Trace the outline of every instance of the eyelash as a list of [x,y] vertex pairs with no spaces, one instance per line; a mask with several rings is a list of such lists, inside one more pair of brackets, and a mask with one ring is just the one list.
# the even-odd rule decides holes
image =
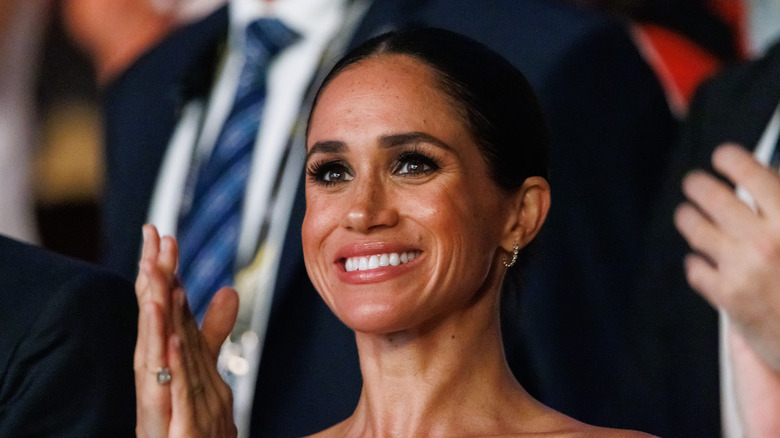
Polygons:
[[[328,161],[324,160],[319,162],[315,162],[310,165],[307,170],[307,174],[310,179],[317,184],[322,185],[326,187],[334,185],[351,179],[351,175],[348,167],[343,161],[339,160]],[[350,179],[332,180],[328,180],[326,176],[329,172],[333,172],[336,171],[340,173],[349,175]]]
[[393,173],[398,173],[404,165],[408,165],[413,162],[424,167],[426,167],[421,170],[408,171],[402,175],[413,176],[424,176],[439,170],[440,167],[434,158],[422,151],[413,149],[402,153],[399,155],[393,168]]
[[[401,153],[397,158],[392,168],[392,172],[399,175],[410,177],[415,177],[428,175],[440,169],[440,167],[435,159],[422,151],[413,149]],[[315,183],[327,187],[351,180],[352,176],[348,165],[343,160],[336,160],[330,161],[324,160],[319,162],[315,162],[309,165],[307,172],[308,177]],[[422,169],[401,171],[406,166],[411,164],[415,164],[423,168]],[[337,173],[342,175],[341,179],[331,180],[327,178],[332,178],[331,173]]]

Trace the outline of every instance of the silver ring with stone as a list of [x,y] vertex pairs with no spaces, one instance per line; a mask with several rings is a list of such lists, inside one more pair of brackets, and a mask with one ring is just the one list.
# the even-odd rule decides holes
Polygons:
[[165,385],[169,383],[171,379],[171,375],[170,370],[168,367],[160,367],[156,373],[156,379],[157,383],[161,385]]

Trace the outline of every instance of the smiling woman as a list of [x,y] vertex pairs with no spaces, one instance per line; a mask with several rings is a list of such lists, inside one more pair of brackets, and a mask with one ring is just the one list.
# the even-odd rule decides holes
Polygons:
[[537,403],[520,386],[506,365],[501,340],[499,317],[500,290],[509,265],[539,231],[551,203],[547,174],[547,137],[539,106],[525,78],[510,64],[478,43],[446,31],[428,29],[384,35],[365,44],[336,65],[320,90],[309,122],[306,190],[307,210],[302,232],[306,267],[315,286],[334,313],[355,331],[365,385],[354,415],[320,435],[341,437],[383,435],[390,431],[399,436],[486,436],[549,433],[603,436],[629,432],[607,431],[579,423]]
[[[545,180],[534,176],[521,190],[507,191],[498,186],[468,126],[450,97],[437,86],[435,70],[415,58],[397,53],[365,58],[338,73],[320,95],[310,121],[307,189],[307,213],[303,227],[304,254],[309,274],[320,293],[338,317],[354,330],[385,333],[414,329],[449,306],[471,307],[473,296],[484,290],[499,288],[505,269],[498,261],[512,253],[514,243],[523,246],[534,235],[546,212],[549,197]],[[479,299],[489,301],[493,299],[488,293]],[[391,264],[391,257],[400,263]]]
[[[539,106],[525,78],[507,61],[474,41],[443,30],[423,29],[382,35],[355,50],[335,66],[317,95],[308,128],[306,171],[306,213],[302,230],[304,257],[311,280],[332,311],[355,332],[364,384],[359,402],[352,416],[317,435],[325,437],[418,436],[641,436],[635,432],[604,429],[586,425],[542,405],[526,393],[509,370],[502,345],[499,316],[502,285],[508,270],[542,227],[551,201],[547,178],[547,135]],[[149,227],[137,287],[141,312],[136,362],[139,393],[139,430],[152,431],[197,430],[220,425],[211,435],[230,435],[231,403],[224,384],[217,377],[214,357],[235,313],[235,293],[227,289],[216,295],[200,334],[184,304],[184,295],[175,278],[175,244],[169,237],[161,241]],[[171,387],[158,385],[143,364],[169,364]]]

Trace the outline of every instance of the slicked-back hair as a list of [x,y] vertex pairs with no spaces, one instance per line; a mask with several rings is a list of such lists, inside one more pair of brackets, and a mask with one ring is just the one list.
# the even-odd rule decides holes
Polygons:
[[548,156],[549,142],[547,128],[536,96],[524,75],[503,57],[477,41],[447,30],[432,28],[420,28],[382,34],[365,42],[348,53],[334,66],[321,85],[314,100],[314,108],[323,90],[339,74],[362,61],[384,55],[406,55],[418,60],[432,69],[439,89],[449,97],[457,114],[460,114],[486,162],[495,183],[504,190],[512,191],[520,187],[527,177],[538,176],[548,179]]

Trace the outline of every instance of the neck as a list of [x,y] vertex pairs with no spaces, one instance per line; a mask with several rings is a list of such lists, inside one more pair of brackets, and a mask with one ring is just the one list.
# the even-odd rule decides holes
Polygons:
[[507,418],[517,419],[525,413],[538,412],[538,404],[523,390],[510,371],[504,356],[496,298],[488,297],[459,313],[450,314],[446,321],[439,321],[413,331],[382,335],[357,333],[357,340],[364,382],[360,401],[353,416],[345,422],[341,436],[446,436],[461,435],[466,431],[505,430]]

